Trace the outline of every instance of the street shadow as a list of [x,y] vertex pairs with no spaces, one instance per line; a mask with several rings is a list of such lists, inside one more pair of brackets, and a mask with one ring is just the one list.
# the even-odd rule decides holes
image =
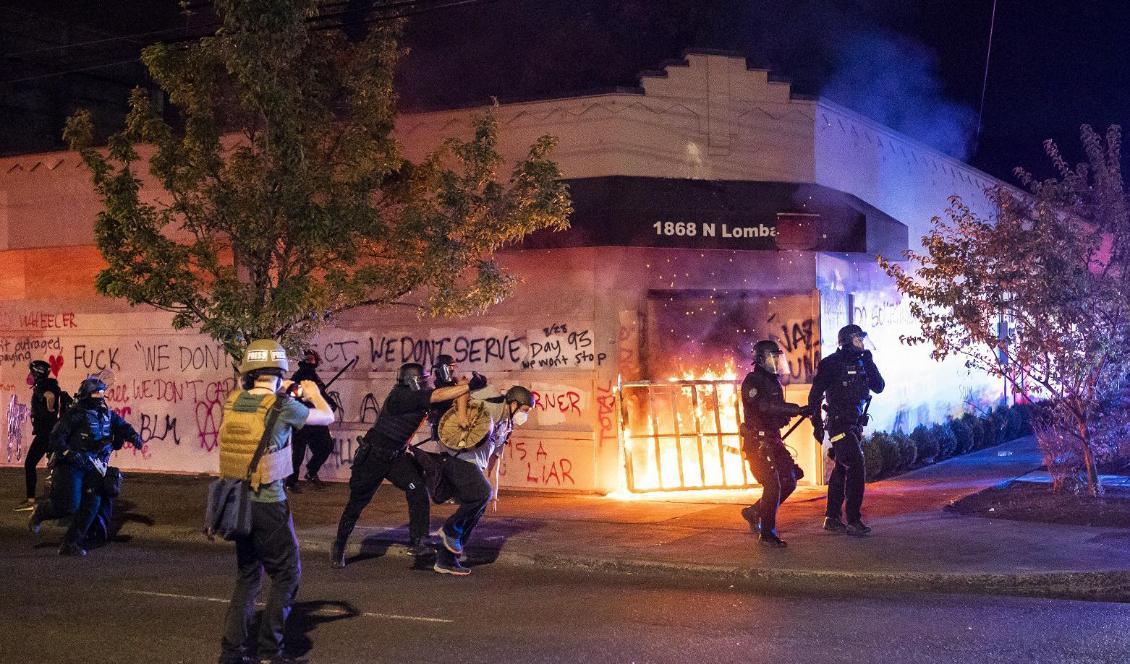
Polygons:
[[510,538],[520,534],[535,532],[543,526],[541,522],[516,519],[504,519],[492,520],[485,516],[473,533],[470,541],[464,546],[467,557],[465,565],[469,567],[492,564],[497,561]]
[[[304,656],[312,650],[313,642],[309,635],[321,625],[347,619],[359,617],[362,613],[349,602],[334,600],[311,600],[294,603],[291,613],[286,623],[284,634],[284,642],[289,653],[295,656]],[[262,612],[258,611],[256,621],[262,620]]]

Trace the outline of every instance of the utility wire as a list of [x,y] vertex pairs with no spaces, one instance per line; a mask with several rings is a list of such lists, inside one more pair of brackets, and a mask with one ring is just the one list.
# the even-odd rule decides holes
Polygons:
[[986,54],[985,63],[978,115],[978,119],[976,135],[976,140],[979,142],[982,130],[982,123],[989,70],[992,44],[995,25],[995,17],[997,6],[997,0],[993,0],[990,24],[988,45]]

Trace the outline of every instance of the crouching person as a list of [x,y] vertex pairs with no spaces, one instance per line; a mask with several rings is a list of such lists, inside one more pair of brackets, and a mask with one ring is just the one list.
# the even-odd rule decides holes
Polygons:
[[459,506],[456,512],[448,518],[441,531],[442,544],[437,553],[437,560],[433,569],[438,573],[462,576],[471,572],[459,562],[465,545],[489,503],[497,501],[499,464],[503,450],[515,427],[525,423],[534,404],[533,394],[526,388],[517,385],[510,388],[503,397],[487,386],[472,393],[471,399],[481,401],[490,421],[488,432],[483,440],[474,448],[458,451],[444,448],[449,457],[442,465],[443,479],[448,483]]
[[140,450],[140,438],[132,426],[105,403],[106,384],[100,379],[92,376],[81,382],[75,405],[65,412],[51,431],[52,464],[50,501],[35,508],[29,520],[29,529],[38,534],[41,521],[71,516],[71,521],[59,551],[60,555],[87,556],[85,544],[93,523],[99,522],[100,539],[108,536],[111,499],[120,488],[120,472],[108,466],[111,453],[123,447],[126,441]]
[[[274,340],[256,340],[249,344],[240,366],[241,387],[227,397],[219,433],[220,473],[224,478],[245,478],[261,442],[267,442],[251,478],[251,527],[248,535],[236,538],[237,573],[235,586],[225,622],[220,662],[294,662],[284,651],[283,636],[285,623],[296,595],[301,575],[301,565],[298,544],[284,486],[293,469],[290,442],[293,431],[307,425],[325,426],[333,423],[334,415],[315,383],[306,380],[298,384],[313,407],[308,407],[290,396],[294,384],[281,379],[289,368],[285,350]],[[272,582],[258,633],[258,660],[251,659],[248,635],[264,570]]]

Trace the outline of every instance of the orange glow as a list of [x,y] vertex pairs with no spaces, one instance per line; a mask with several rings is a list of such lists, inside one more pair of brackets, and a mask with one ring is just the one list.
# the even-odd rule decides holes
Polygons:
[[730,360],[720,369],[682,370],[662,383],[630,383],[623,386],[620,393],[623,417],[621,433],[625,457],[626,485],[630,493],[747,488],[754,484],[741,455],[739,380],[734,362]]

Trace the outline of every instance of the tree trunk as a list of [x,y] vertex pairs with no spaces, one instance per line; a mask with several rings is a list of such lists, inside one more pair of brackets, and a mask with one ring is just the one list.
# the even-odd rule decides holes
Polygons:
[[1083,460],[1086,473],[1087,485],[1087,494],[1092,497],[1098,497],[1102,492],[1097,467],[1091,445],[1091,438],[1088,427],[1085,422],[1080,422],[1078,425]]

